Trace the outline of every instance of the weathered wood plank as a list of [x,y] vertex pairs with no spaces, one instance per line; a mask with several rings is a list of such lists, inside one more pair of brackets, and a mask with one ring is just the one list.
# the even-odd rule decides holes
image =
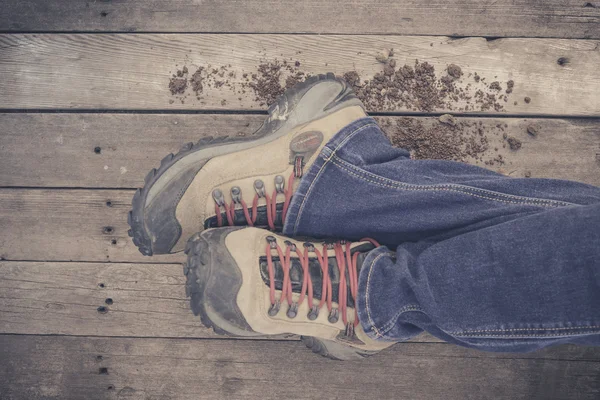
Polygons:
[[477,36],[520,36],[576,38],[600,38],[600,3],[575,0],[563,1],[554,0],[538,3],[522,0],[515,1],[503,0],[493,2],[446,0],[431,3],[414,0],[391,0],[347,2],[342,5],[334,0],[285,0],[281,1],[247,0],[242,2],[220,1],[200,2],[189,0],[152,0],[139,3],[102,1],[84,2],[73,0],[24,0],[16,2],[10,2],[0,10],[0,31],[96,31],[209,32],[312,33],[442,35]]
[[162,337],[215,337],[212,330],[205,328],[192,313],[185,292],[185,277],[179,264],[125,264],[71,263],[13,262],[1,261],[0,266],[0,329],[2,333],[121,336]]
[[[116,336],[194,338],[223,338],[201,324],[200,319],[191,312],[185,290],[185,277],[179,264],[88,263],[66,262],[22,262],[0,261],[0,334],[51,334],[85,336]],[[423,334],[414,338],[411,342],[442,342],[429,335]],[[280,335],[277,340],[299,340],[295,335]]]
[[127,214],[131,206],[132,190],[49,190],[1,189],[0,194],[0,232],[0,258],[11,260],[55,260],[62,261],[77,260],[106,262],[111,261],[176,262],[184,260],[183,255],[146,257],[141,255],[128,236]]
[[[600,115],[600,75],[597,67],[600,63],[599,41],[595,40],[534,39],[502,39],[487,41],[482,38],[467,38],[455,40],[446,37],[354,35],[256,35],[231,34],[5,34],[0,36],[0,109],[52,108],[85,109],[231,109],[242,110],[263,108],[250,89],[242,91],[243,73],[254,73],[261,60],[299,60],[305,72],[315,74],[330,71],[340,74],[355,69],[366,80],[384,68],[374,57],[383,49],[395,49],[397,64],[414,64],[415,59],[432,63],[440,77],[450,63],[463,67],[465,89],[472,96],[478,88],[470,75],[476,72],[488,82],[515,80],[514,89],[505,105],[505,111],[517,114]],[[184,102],[173,101],[167,82],[178,64],[191,66],[206,65],[230,65],[230,85],[206,87],[199,100],[191,94]],[[461,100],[453,103],[456,110],[467,103]],[[393,106],[392,111],[407,111],[399,106]],[[532,98],[528,105],[522,100],[526,97]],[[473,87],[465,88],[468,80]]]
[[[0,137],[0,186],[71,187],[135,188],[142,184],[144,177],[151,168],[157,167],[159,161],[170,152],[176,152],[183,143],[196,141],[202,136],[251,135],[265,119],[263,115],[117,114],[20,114],[0,114],[2,133]],[[480,124],[490,143],[484,161],[501,154],[506,163],[488,166],[516,177],[524,176],[571,179],[600,186],[600,119],[570,119],[458,118],[459,123]],[[400,117],[377,117],[384,129],[392,138]],[[521,140],[523,145],[517,152],[504,147],[503,133]],[[427,127],[441,126],[436,118],[410,117],[410,121],[418,121]],[[539,132],[536,138],[527,133],[527,126],[536,126]],[[128,193],[119,195],[127,202]],[[93,151],[98,147],[99,155]],[[503,129],[496,129],[499,124]]]
[[596,347],[562,347],[528,355],[487,354],[444,344],[399,344],[378,355],[360,361],[339,363],[313,354],[297,342],[149,339],[17,336],[0,336],[0,368],[4,379],[0,380],[0,392],[8,399],[138,399],[195,399],[370,398],[429,400],[434,399],[462,400],[467,398],[503,400],[558,399],[597,399],[600,388],[600,353]]

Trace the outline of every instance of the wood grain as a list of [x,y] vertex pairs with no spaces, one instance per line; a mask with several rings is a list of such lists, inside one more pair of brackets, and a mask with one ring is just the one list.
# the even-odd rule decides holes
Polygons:
[[279,341],[184,340],[70,337],[0,336],[0,368],[5,378],[0,380],[0,392],[8,399],[183,399],[255,399],[370,398],[427,400],[443,398],[449,400],[477,399],[512,400],[596,399],[600,386],[600,353],[597,348],[565,346],[527,355],[488,354],[445,344],[399,344],[377,355],[360,361],[339,363],[313,354],[299,342]]
[[127,214],[131,207],[132,190],[59,190],[1,189],[0,194],[0,232],[0,259],[17,260],[33,260],[66,261],[75,260],[107,262],[124,261],[159,262],[180,262],[184,260],[183,255],[166,255],[149,258],[141,255],[127,234]]
[[[185,292],[185,277],[179,264],[130,264],[111,263],[107,264],[64,262],[60,263],[20,262],[1,261],[0,266],[0,327],[2,333],[159,337],[216,337],[212,330],[204,327],[198,318],[193,316]],[[98,312],[98,307],[105,307],[106,311]]]
[[[7,187],[15,186],[89,188],[134,188],[140,186],[149,170],[158,166],[160,160],[170,152],[176,152],[185,142],[193,142],[204,136],[249,136],[261,125],[264,115],[148,114],[0,114],[2,133],[0,137],[0,186]],[[600,186],[600,119],[462,118],[458,118],[458,122],[480,123],[490,142],[490,149],[484,158],[492,158],[499,153],[507,162],[503,165],[497,164],[490,167],[516,177],[522,177],[529,174],[533,177],[572,179]],[[505,133],[522,141],[523,145],[519,151],[511,151],[497,133]],[[392,136],[393,127],[400,121],[399,117],[377,117],[383,128]],[[439,124],[437,118],[411,117],[412,121],[419,121],[429,128]],[[536,126],[539,131],[537,138],[527,134],[527,126]],[[129,194],[120,194],[126,204]],[[98,146],[100,153],[93,152]],[[499,124],[503,130],[495,129]]]
[[[9,334],[55,335],[182,338],[223,338],[201,324],[200,319],[191,312],[185,290],[185,278],[180,264],[90,263],[67,262],[20,262],[0,261],[0,333]],[[422,334],[412,339],[412,342],[442,342],[430,335]],[[296,335],[279,335],[276,340],[300,340]]]
[[[600,74],[597,67],[600,63],[600,42],[596,40],[526,39],[522,38],[489,40],[478,38],[453,39],[435,36],[329,35],[154,34],[0,34],[0,109],[100,109],[149,110],[175,109],[196,110],[238,110],[263,109],[251,89],[242,90],[243,73],[254,73],[261,60],[298,60],[303,71],[314,74],[330,71],[339,74],[355,69],[366,80],[384,68],[374,57],[383,49],[394,49],[398,64],[414,64],[415,59],[432,63],[440,77],[451,62],[461,66],[464,73],[463,84],[471,83],[469,94],[474,94],[478,86],[469,74],[477,73],[488,82],[515,80],[514,89],[505,105],[505,111],[512,114],[583,115],[600,115]],[[173,101],[168,85],[171,74],[184,64],[194,71],[195,65],[227,66],[236,76],[229,78],[232,87],[206,88],[198,100],[188,88],[189,96],[183,101]],[[460,100],[453,108],[458,109],[466,104]],[[408,111],[400,106],[389,111]],[[523,102],[524,97],[532,98],[529,104]]]
[[600,2],[546,0],[542,2],[500,0],[492,2],[473,0],[445,0],[432,3],[415,0],[352,1],[341,4],[334,0],[247,0],[239,2],[226,1],[150,0],[144,2],[55,0],[23,0],[7,3],[0,11],[0,31],[103,31],[138,32],[142,31],[193,32],[298,33],[390,34],[419,35],[559,37],[564,38],[600,38]]

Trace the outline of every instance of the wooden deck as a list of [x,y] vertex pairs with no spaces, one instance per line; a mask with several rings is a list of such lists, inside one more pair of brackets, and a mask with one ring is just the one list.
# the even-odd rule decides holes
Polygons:
[[[572,179],[600,186],[600,1],[463,0],[417,1],[251,0],[241,1],[149,0],[144,2],[57,0],[10,0],[0,7],[0,348],[0,399],[286,399],[315,398],[448,399],[600,399],[600,348],[563,346],[529,354],[489,354],[460,348],[423,335],[361,362],[338,363],[312,354],[294,336],[270,340],[236,340],[217,336],[193,317],[185,297],[181,255],[142,257],[127,236],[127,215],[134,190],[165,155],[203,136],[251,134],[261,123],[265,109],[250,91],[242,93],[222,87],[207,87],[202,97],[175,101],[168,88],[169,77],[182,65],[227,65],[237,84],[263,60],[298,59],[306,73],[357,71],[370,78],[383,67],[374,57],[379,50],[393,48],[398,64],[427,61],[439,72],[452,62],[489,80],[515,81],[514,90],[502,111],[486,110],[470,114],[443,107],[427,113],[401,106],[369,110],[391,124],[406,116],[424,124],[435,124],[440,113],[453,112],[461,122],[482,124],[483,128],[502,125],[506,134],[523,142],[518,152],[498,145],[506,164],[491,166],[509,175]],[[531,123],[540,129],[535,137],[526,132]]]

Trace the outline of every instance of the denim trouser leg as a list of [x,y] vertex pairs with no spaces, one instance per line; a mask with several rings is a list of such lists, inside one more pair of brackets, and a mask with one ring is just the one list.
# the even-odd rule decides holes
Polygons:
[[370,253],[360,273],[358,307],[363,327],[373,337],[394,340],[405,340],[424,330],[449,341],[486,350],[527,351],[558,341],[600,343],[600,188],[571,181],[544,179],[514,179],[468,164],[434,160],[410,160],[407,151],[392,147],[371,118],[364,118],[346,127],[329,142],[301,181],[290,206],[284,228],[284,234],[297,236],[336,237],[354,240],[369,236],[398,251],[395,257],[385,246]]

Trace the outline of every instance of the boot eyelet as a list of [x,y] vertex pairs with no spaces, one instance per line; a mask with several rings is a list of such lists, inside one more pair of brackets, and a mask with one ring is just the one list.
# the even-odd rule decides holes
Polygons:
[[273,304],[272,304],[268,311],[268,315],[272,317],[278,314],[280,307],[281,304],[279,300],[278,300]]
[[267,236],[266,239],[269,244],[271,249],[275,249],[277,248],[276,239],[275,237],[271,236]]
[[236,186],[233,186],[230,191],[233,202],[237,204],[241,204],[241,201],[242,195],[240,187]]
[[309,320],[313,321],[316,320],[319,314],[319,309],[317,306],[313,306],[309,312],[307,316]]
[[328,317],[328,321],[333,324],[337,323],[339,319],[339,311],[337,308],[333,308],[335,309],[332,309]]
[[218,206],[224,206],[225,204],[224,196],[221,190],[217,188],[213,190],[212,195],[213,199]]
[[280,194],[284,194],[285,190],[285,178],[281,175],[277,175],[275,178],[275,184],[276,192]]
[[292,319],[296,317],[298,312],[298,303],[294,302],[290,305],[290,306],[286,314],[288,317],[288,318]]
[[264,198],[265,196],[265,190],[264,183],[262,180],[258,179],[254,181],[254,187],[255,191],[259,198]]

